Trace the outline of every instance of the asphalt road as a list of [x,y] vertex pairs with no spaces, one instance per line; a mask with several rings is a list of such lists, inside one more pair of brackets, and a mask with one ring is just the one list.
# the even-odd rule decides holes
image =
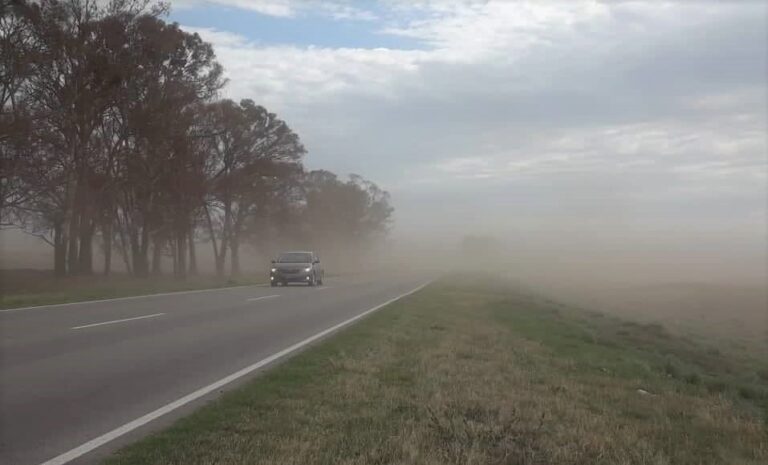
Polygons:
[[[379,275],[346,279],[328,279],[324,287],[249,287],[7,311],[0,311],[0,465],[38,465],[59,457],[54,463],[92,463],[114,449],[168,423],[251,376],[273,359],[269,357],[418,287],[426,281],[424,276]],[[100,437],[109,442],[83,455],[60,456]],[[120,430],[105,438],[106,434],[144,417],[153,419],[125,434]],[[197,397],[177,409],[167,405],[196,392]],[[235,373],[238,379],[228,384],[226,378]]]

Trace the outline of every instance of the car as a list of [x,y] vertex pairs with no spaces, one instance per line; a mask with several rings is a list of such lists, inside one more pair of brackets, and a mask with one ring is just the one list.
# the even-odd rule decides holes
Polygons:
[[324,270],[316,253],[311,251],[295,251],[279,253],[277,259],[273,260],[270,272],[270,281],[272,288],[281,284],[285,286],[290,283],[304,283],[310,286],[322,285],[324,280]]

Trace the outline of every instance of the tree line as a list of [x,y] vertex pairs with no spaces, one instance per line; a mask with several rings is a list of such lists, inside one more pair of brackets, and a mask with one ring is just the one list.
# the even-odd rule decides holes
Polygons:
[[320,248],[323,244],[365,244],[385,234],[393,213],[388,194],[371,182],[354,175],[346,179],[324,170],[306,172],[302,162],[307,152],[298,135],[280,118],[252,100],[234,101],[218,97],[226,82],[211,44],[165,20],[168,5],[146,0],[0,0],[0,223],[37,235],[52,246],[56,276],[94,274],[95,247],[102,247],[104,274],[113,269],[113,253],[129,272],[142,277],[161,272],[163,257],[171,257],[175,276],[198,272],[197,246],[208,242],[218,273],[240,273],[241,246],[279,239]]

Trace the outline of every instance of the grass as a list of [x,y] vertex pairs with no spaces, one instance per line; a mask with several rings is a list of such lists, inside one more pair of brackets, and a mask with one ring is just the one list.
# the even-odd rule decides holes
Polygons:
[[765,285],[749,285],[706,283],[683,283],[603,289],[583,293],[578,299],[589,308],[597,309],[621,318],[631,318],[643,323],[662,323],[665,329],[675,334],[698,340],[704,339],[720,351],[738,354],[747,351],[752,353],[761,352],[764,360],[768,360],[768,290]]
[[634,323],[571,308],[497,284],[444,281],[384,309],[368,319],[280,365],[241,388],[227,394],[170,427],[116,453],[105,461],[107,465],[152,464],[519,464],[761,464],[768,462],[768,441],[766,368],[748,357],[728,357],[701,342],[673,337],[661,326]]
[[100,275],[85,277],[75,277],[57,278],[50,272],[31,270],[0,270],[0,309],[45,305],[163,293],[264,283],[267,279],[262,275],[245,275],[234,278],[209,275],[191,276],[183,280],[167,276],[154,277],[142,279],[123,274],[117,274],[107,277]]

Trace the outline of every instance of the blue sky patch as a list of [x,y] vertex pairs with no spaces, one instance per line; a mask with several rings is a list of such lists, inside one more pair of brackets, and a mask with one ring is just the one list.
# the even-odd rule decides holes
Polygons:
[[229,7],[200,6],[173,10],[169,19],[185,26],[200,28],[211,28],[244,36],[250,41],[262,45],[275,45],[312,46],[334,48],[370,48],[421,49],[425,48],[423,43],[414,39],[381,33],[384,24],[378,20],[335,19],[325,15],[303,12],[293,17],[278,17],[266,15],[253,11]]

